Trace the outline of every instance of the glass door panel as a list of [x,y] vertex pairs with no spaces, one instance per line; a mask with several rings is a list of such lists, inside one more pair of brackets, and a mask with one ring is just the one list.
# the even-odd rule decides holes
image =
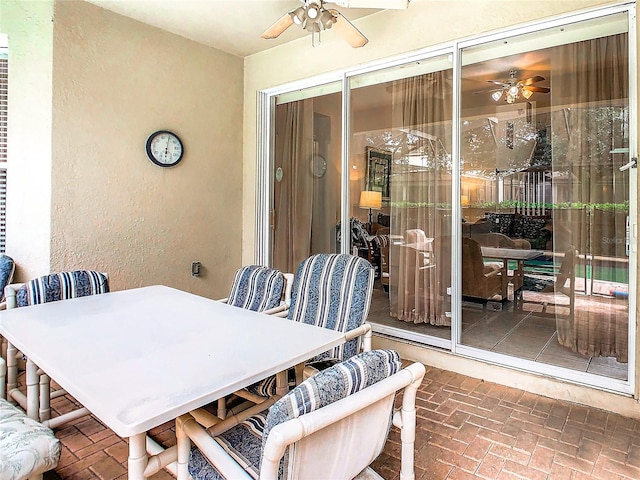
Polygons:
[[274,267],[286,272],[296,273],[299,264],[310,255],[318,253],[328,253],[337,251],[336,240],[336,226],[340,219],[341,165],[340,141],[342,133],[341,116],[342,95],[340,82],[285,94],[277,98],[275,110],[275,132],[273,169],[272,232],[272,262]]
[[630,210],[630,175],[636,171],[620,168],[629,163],[629,56],[627,12],[462,50],[461,145],[460,205],[462,214],[462,318],[460,344],[525,360],[624,381],[628,381],[629,323],[629,240],[627,232]]
[[349,78],[351,133],[349,142],[351,235],[353,252],[369,259],[376,269],[375,289],[369,321],[377,331],[438,346],[450,347],[451,331],[451,304],[448,292],[451,284],[451,210],[452,66],[447,56],[443,55]]

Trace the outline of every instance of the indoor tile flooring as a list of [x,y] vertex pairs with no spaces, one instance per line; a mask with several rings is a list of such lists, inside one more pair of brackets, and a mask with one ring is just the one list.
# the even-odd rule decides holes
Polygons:
[[[417,398],[417,435],[415,447],[416,479],[523,479],[620,480],[640,479],[640,421],[589,407],[552,399],[427,366],[427,372]],[[61,459],[56,470],[45,475],[45,479],[126,479],[127,444],[93,417],[87,416],[55,432],[63,446]],[[400,441],[398,430],[393,426],[383,452],[373,464],[373,468],[385,479],[399,479]],[[166,423],[150,432],[156,440],[166,446],[176,444],[172,423]],[[73,402],[66,396],[53,401],[54,410],[67,411]],[[173,478],[162,470],[152,478],[157,479]]]
[[[603,357],[590,357],[575,353],[559,344],[556,337],[556,323],[554,318],[539,315],[526,304],[522,312],[513,312],[513,302],[507,302],[501,310],[494,311],[489,308],[483,309],[481,303],[463,302],[463,318],[462,343],[469,346],[583,372],[592,373],[623,380],[627,378],[627,363],[617,362],[615,358]],[[451,329],[447,327],[401,322],[389,315],[389,298],[380,288],[375,288],[368,320],[371,323],[409,331],[415,334],[429,335],[439,338],[450,338]],[[501,307],[500,302],[494,302]]]

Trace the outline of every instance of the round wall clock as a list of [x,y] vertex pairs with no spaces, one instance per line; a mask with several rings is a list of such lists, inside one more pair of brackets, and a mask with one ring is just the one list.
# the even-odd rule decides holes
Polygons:
[[184,152],[183,144],[177,135],[171,131],[161,130],[153,133],[149,136],[146,142],[146,152],[150,160],[155,164],[162,167],[170,167],[174,166],[180,162],[183,156]]
[[318,178],[322,177],[326,173],[327,164],[325,158],[319,154],[315,154],[312,158],[312,162],[311,166],[313,175]]

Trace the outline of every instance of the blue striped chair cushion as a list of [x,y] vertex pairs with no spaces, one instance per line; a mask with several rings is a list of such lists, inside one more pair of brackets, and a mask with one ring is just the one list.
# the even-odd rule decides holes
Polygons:
[[0,257],[0,299],[4,299],[4,287],[8,285],[12,280],[15,268],[15,263],[13,259],[9,256],[2,254]]
[[16,292],[16,302],[18,307],[26,306],[85,296],[105,293],[109,292],[108,278],[100,272],[90,271],[71,271],[57,273],[48,275],[29,281]]
[[280,271],[257,265],[252,265],[243,267],[237,271],[230,292],[227,303],[234,306],[255,311],[263,311],[277,306],[280,304],[284,287],[284,276]]
[[[402,366],[398,353],[391,350],[375,350],[362,353],[319,373],[308,379],[274,404],[268,411],[267,415],[262,414],[253,416],[219,436],[214,438],[253,478],[258,478],[262,451],[270,431],[277,425],[333,403],[372,385],[400,371]],[[196,446],[191,451],[188,469],[194,480],[217,480],[223,478],[207,460]],[[286,470],[288,450],[280,463],[279,478],[287,478],[288,474]]]
[[[374,279],[374,269],[368,261],[359,257],[345,254],[318,254],[310,257],[301,263],[298,269],[294,284],[291,304],[289,312],[289,319],[338,331],[346,332],[362,325],[367,317],[370,306]],[[342,361],[356,354],[360,349],[361,339],[354,339],[314,358],[313,361],[333,358]]]

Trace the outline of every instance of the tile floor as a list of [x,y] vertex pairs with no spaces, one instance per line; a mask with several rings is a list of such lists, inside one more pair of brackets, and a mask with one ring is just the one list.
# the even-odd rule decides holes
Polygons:
[[[548,364],[623,380],[627,378],[627,364],[618,362],[615,358],[601,357],[590,357],[581,355],[559,345],[556,336],[555,318],[540,316],[531,305],[526,303],[523,311],[513,312],[512,303],[507,303],[502,311],[493,311],[489,308],[483,309],[479,303],[463,302],[463,320],[462,343],[469,346]],[[416,334],[449,339],[452,331],[447,327],[401,322],[389,316],[389,297],[379,288],[375,288],[373,296],[368,322],[401,329]],[[627,313],[626,308],[622,314],[626,319]]]
[[[627,480],[640,478],[640,421],[600,410],[536,395],[427,366],[427,373],[418,394],[417,438],[415,448],[416,478],[420,480],[507,479]],[[73,479],[126,479],[127,444],[90,415],[56,431],[63,445],[61,460],[56,470],[45,475],[46,480]],[[385,479],[398,479],[400,441],[398,431],[393,427],[383,452],[373,464],[373,468]],[[150,432],[155,439],[166,446],[174,445],[176,439],[170,422]],[[53,401],[54,410],[65,411],[71,407],[71,399],[64,397]],[[155,480],[173,478],[163,470],[154,476]]]

